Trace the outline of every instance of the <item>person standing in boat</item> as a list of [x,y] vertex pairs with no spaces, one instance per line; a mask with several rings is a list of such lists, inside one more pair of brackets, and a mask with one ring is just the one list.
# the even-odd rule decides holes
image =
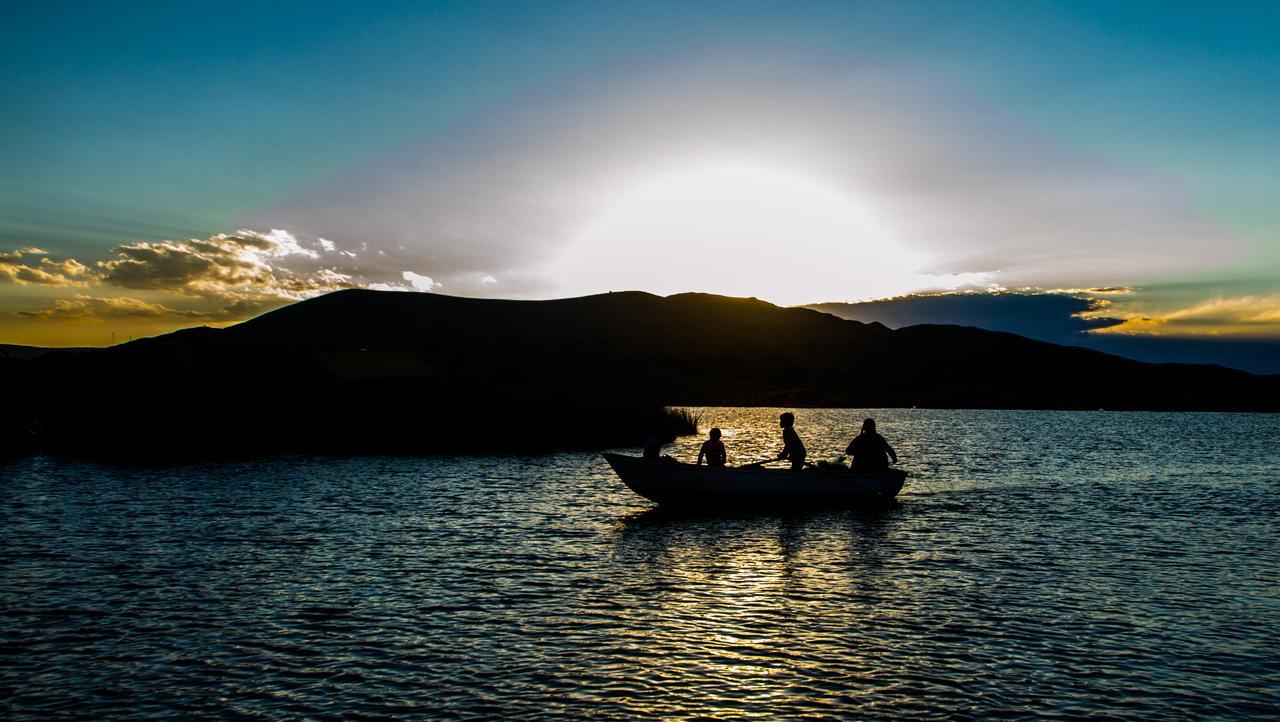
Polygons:
[[874,419],[868,418],[863,421],[861,431],[850,443],[844,452],[852,457],[852,470],[856,472],[871,472],[888,470],[891,458],[893,463],[897,464],[897,457],[895,451],[881,435],[877,433]]
[[708,466],[714,468],[725,467],[727,460],[727,452],[724,444],[721,440],[721,429],[712,427],[709,434],[709,439],[703,442],[697,458],[696,465],[700,465],[705,457]]
[[790,412],[786,412],[780,415],[780,425],[783,430],[782,434],[784,447],[778,456],[778,460],[787,459],[791,460],[791,469],[797,471],[803,469],[807,452],[794,428],[794,415]]

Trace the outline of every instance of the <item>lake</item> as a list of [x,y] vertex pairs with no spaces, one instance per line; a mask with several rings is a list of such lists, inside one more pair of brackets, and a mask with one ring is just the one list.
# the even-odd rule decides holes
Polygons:
[[[683,515],[662,512],[621,485],[597,453],[461,457],[264,458],[178,466],[130,467],[38,455],[0,465],[0,586],[3,596],[0,708],[7,719],[208,717],[344,719],[987,719],[992,718],[1273,719],[1280,714],[1280,415],[895,410],[797,410],[797,427],[814,460],[838,456],[864,416],[872,414],[911,475],[896,507],[873,512],[833,511]],[[762,459],[780,447],[775,409],[703,409],[702,427],[721,426],[732,464]],[[702,437],[687,437],[666,452],[692,461]],[[520,434],[497,421],[483,433]]]

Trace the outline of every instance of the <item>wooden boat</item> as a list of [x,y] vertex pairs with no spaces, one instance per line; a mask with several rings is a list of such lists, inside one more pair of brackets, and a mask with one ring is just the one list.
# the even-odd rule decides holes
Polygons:
[[640,457],[608,453],[603,456],[625,484],[639,495],[665,506],[685,505],[694,506],[789,505],[848,506],[884,504],[891,502],[902,488],[907,474],[904,470],[892,469],[882,472],[831,472],[812,468],[801,471],[752,467],[732,467],[716,468],[677,462],[666,458],[657,462],[646,462]]

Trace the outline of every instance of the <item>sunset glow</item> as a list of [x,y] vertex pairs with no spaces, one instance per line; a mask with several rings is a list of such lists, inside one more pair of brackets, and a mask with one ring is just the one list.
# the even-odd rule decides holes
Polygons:
[[0,446],[5,719],[769,720],[1082,718],[1280,720],[1276,676],[1280,350],[1280,0],[485,0],[19,1],[0,3]]
[[794,171],[742,162],[710,161],[677,166],[624,181],[596,218],[585,224],[548,275],[563,280],[569,293],[645,288],[661,294],[695,291],[759,297],[781,304],[801,304],[812,298],[847,296],[852,288],[867,298],[895,295],[933,285],[947,287],[984,282],[984,274],[929,276],[918,271],[932,260],[927,255],[901,245],[868,207],[816,177]]
[[[178,6],[139,5],[97,12],[89,23],[62,6],[8,8],[0,148],[0,343],[96,346],[199,324],[226,325],[301,299],[349,287],[533,300],[621,290],[721,293],[789,305],[865,301],[950,291],[1055,293],[1099,305],[1091,337],[1259,338],[1280,344],[1280,230],[1273,17],[1267,8],[1044,8],[928,3],[929,11],[817,3],[804,9],[708,3],[694,14],[665,6],[586,12],[571,5],[312,8],[317,27],[289,24],[297,15],[277,7],[249,27],[238,8],[196,20]],[[103,37],[136,37],[127,49],[104,44]],[[1124,287],[1123,297],[1093,291]]]

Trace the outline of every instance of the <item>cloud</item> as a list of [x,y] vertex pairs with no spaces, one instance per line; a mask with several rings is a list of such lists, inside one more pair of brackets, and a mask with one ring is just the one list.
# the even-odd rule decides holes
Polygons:
[[415,290],[423,292],[429,292],[438,285],[431,277],[419,274],[409,271],[404,271],[402,275],[405,281],[409,282]]
[[92,297],[78,294],[74,299],[57,299],[52,307],[33,311],[19,311],[18,316],[60,321],[145,320],[180,319],[208,319],[208,315],[202,312],[176,309],[127,297]]
[[138,290],[160,289],[202,296],[218,296],[233,293],[249,293],[286,299],[296,299],[321,292],[355,285],[349,275],[330,269],[315,269],[309,274],[299,273],[283,262],[295,256],[311,260],[320,259],[320,251],[302,247],[294,236],[286,231],[275,229],[268,233],[244,230],[231,234],[219,234],[203,239],[125,244],[115,248],[116,258],[96,263],[96,269],[103,284]]
[[360,285],[348,272],[320,265],[325,255],[348,265],[352,256],[338,252],[332,243],[318,244],[320,250],[305,246],[288,231],[276,229],[266,233],[248,230],[206,238],[122,244],[113,249],[114,258],[87,263],[73,258],[54,260],[40,249],[28,248],[0,253],[0,280],[20,284],[80,287],[91,285],[110,286],[132,290],[163,291],[207,298],[269,297],[284,300],[295,300],[322,292]]
[[41,285],[74,287],[87,285],[92,275],[89,268],[73,259],[55,260],[48,258],[44,251],[36,248],[25,248],[10,252],[0,252],[0,280],[22,285]]
[[280,229],[263,232],[245,229],[204,238],[129,243],[114,247],[108,259],[85,262],[71,258],[53,260],[39,249],[29,248],[0,253],[0,280],[17,284],[118,289],[161,297],[165,304],[126,296],[84,295],[56,301],[48,308],[20,313],[28,318],[57,319],[156,319],[168,317],[176,321],[195,319],[217,322],[236,321],[295,301],[335,290],[357,287],[429,291],[441,286],[430,276],[410,271],[366,271],[361,268],[361,255],[368,253],[367,245],[358,252],[321,238],[309,240]]
[[1224,336],[1280,336],[1280,294],[1268,294],[1213,298],[1169,311],[1153,313],[1125,313],[1121,323],[1098,329],[1098,333],[1130,335],[1178,336],[1199,335]]

